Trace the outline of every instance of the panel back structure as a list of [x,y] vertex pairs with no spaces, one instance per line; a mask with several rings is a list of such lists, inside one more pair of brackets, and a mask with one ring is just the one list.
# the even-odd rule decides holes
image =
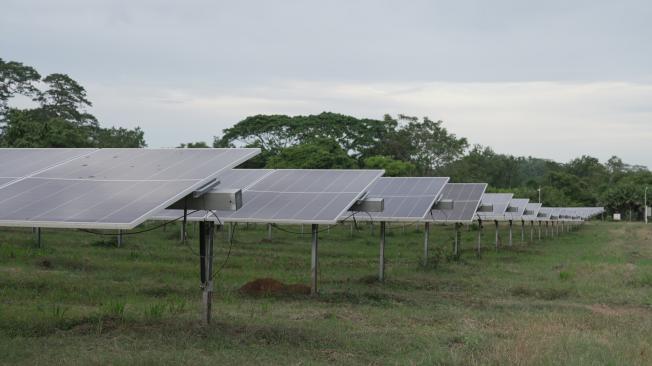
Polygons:
[[505,220],[505,214],[510,202],[513,198],[513,194],[509,193],[485,193],[481,200],[481,204],[486,205],[493,205],[493,210],[490,212],[477,212],[477,216],[482,220]]
[[[359,213],[355,215],[356,220],[361,221],[411,222],[426,220],[430,210],[441,195],[443,189],[449,179],[448,177],[381,177],[372,184],[367,193],[366,198],[382,198],[384,201],[384,208],[382,212]],[[350,217],[352,213],[345,213],[344,219]]]
[[441,200],[452,200],[453,204],[453,209],[432,209],[426,220],[437,223],[470,223],[476,219],[476,212],[487,187],[487,183],[447,183],[442,191]]
[[517,211],[513,212],[505,212],[505,220],[521,220],[524,212],[525,212],[528,202],[529,204],[529,199],[514,198],[510,202],[508,207],[513,208]]
[[535,221],[537,220],[537,216],[543,204],[539,203],[528,203],[526,206],[526,211],[530,212],[532,213],[528,215],[524,214],[521,219],[524,221]]
[[542,221],[550,221],[553,208],[549,207],[541,207],[539,211],[537,220]]
[[[224,189],[240,189],[244,191],[274,171],[273,169],[231,169],[219,174],[216,178],[220,183],[212,190],[217,191]],[[151,220],[176,220],[184,216],[183,210],[171,209],[164,209],[153,216]],[[186,218],[189,221],[202,221],[207,220],[209,216],[213,217],[213,214],[203,210],[193,212],[189,211]]]
[[384,170],[330,170],[308,169],[280,169],[272,172],[242,192],[243,204],[238,211],[219,211],[208,217],[223,222],[283,223],[290,224],[336,224],[345,214],[352,205],[364,196],[374,182],[384,174]]
[[[132,229],[166,207],[213,180],[219,173],[238,165],[259,153],[260,149],[96,149],[22,177],[0,187],[0,226],[56,227],[63,228],[125,229]],[[9,167],[5,167],[0,176],[11,174]],[[49,149],[54,153],[60,153],[55,149]],[[75,150],[72,155],[82,151]]]

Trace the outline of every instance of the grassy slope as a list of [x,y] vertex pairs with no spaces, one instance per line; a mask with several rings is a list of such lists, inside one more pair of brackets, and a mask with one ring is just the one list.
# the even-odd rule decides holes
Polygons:
[[[290,283],[309,283],[309,238],[276,231],[273,243],[260,243],[265,228],[238,230],[238,240],[225,267],[218,277],[214,307],[214,323],[208,330],[198,326],[199,302],[197,245],[195,239],[189,248],[177,243],[178,228],[130,237],[122,249],[87,233],[67,231],[44,231],[44,249],[34,249],[30,231],[16,229],[0,231],[0,363],[45,364],[269,364],[525,364],[652,364],[652,229],[640,225],[591,223],[579,231],[551,240],[488,251],[478,260],[470,250],[476,232],[464,232],[464,251],[459,261],[446,260],[452,237],[451,226],[432,229],[432,256],[441,258],[425,268],[420,266],[423,234],[409,225],[405,234],[399,224],[389,235],[387,251],[387,281],[383,285],[372,280],[377,271],[378,239],[365,230],[350,239],[347,227],[332,229],[321,238],[321,297],[285,296],[254,298],[238,295],[237,288],[253,278],[272,277]],[[217,250],[216,267],[222,264],[228,247],[220,240]],[[493,238],[489,230],[486,243]]]

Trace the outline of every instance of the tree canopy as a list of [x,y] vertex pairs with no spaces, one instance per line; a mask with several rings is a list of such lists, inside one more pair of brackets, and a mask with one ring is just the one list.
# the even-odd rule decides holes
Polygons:
[[[67,75],[58,73],[51,74],[42,78],[34,68],[12,61],[6,62],[0,58],[0,147],[141,147],[147,146],[141,128],[129,129],[118,127],[103,128],[95,117],[85,109],[93,105],[87,95],[85,88]],[[19,95],[30,98],[37,106],[33,108],[20,109],[10,106],[10,99]]]

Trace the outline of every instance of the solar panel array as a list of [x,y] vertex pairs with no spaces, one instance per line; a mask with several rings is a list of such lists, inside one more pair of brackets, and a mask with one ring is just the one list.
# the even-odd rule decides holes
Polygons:
[[513,194],[509,193],[485,193],[481,200],[481,204],[493,205],[493,210],[490,212],[477,212],[477,216],[483,220],[501,220],[505,219],[505,214],[510,202],[513,198]]
[[[377,212],[363,213],[356,215],[356,220],[367,221],[383,221],[406,222],[419,221],[425,219],[448,181],[449,177],[381,177],[372,184],[367,193],[368,198],[384,198],[384,208],[383,212]],[[344,217],[345,218],[351,215],[347,212]]]
[[487,187],[487,183],[449,183],[444,186],[441,196],[442,200],[453,200],[453,209],[432,209],[428,219],[433,222],[454,223],[471,223],[475,218],[477,209]]
[[286,169],[274,171],[243,191],[243,206],[237,211],[220,211],[216,213],[220,220],[226,222],[292,223],[335,224],[347,212],[349,208],[367,192],[373,182],[383,174],[383,170],[316,170]]
[[538,220],[542,221],[546,221],[551,219],[551,216],[553,208],[549,207],[541,207],[539,211],[538,218]]
[[[130,229],[150,218],[175,219],[182,215],[182,210],[163,210],[168,206],[219,176],[220,183],[217,189],[243,188],[243,207],[236,212],[216,212],[217,216],[228,222],[323,223],[333,224],[349,215],[348,209],[363,196],[384,199],[385,209],[382,213],[368,213],[374,221],[391,221],[471,222],[476,216],[485,220],[534,219],[584,220],[604,212],[602,207],[541,208],[539,204],[528,204],[526,199],[515,199],[509,193],[484,193],[487,185],[480,183],[451,183],[444,177],[379,178],[383,172],[379,170],[276,170],[230,169],[259,153],[259,149],[0,149],[0,226],[66,227]],[[431,209],[438,199],[453,201],[453,209]],[[215,219],[213,213],[198,212],[190,215],[189,220]],[[493,212],[476,212],[480,203],[493,206]],[[508,206],[517,207],[518,212],[506,212]],[[523,215],[526,208],[534,212],[530,215]],[[358,219],[365,220],[366,215],[359,215]],[[541,211],[543,218],[536,217]]]
[[508,207],[513,208],[517,211],[513,212],[506,212],[504,217],[508,220],[521,220],[521,219],[529,201],[529,199],[514,198],[510,202]]
[[[62,227],[112,229],[130,229],[141,223],[158,211],[204,185],[221,172],[239,164],[259,153],[259,149],[99,149],[87,151],[72,149],[46,149],[39,153],[28,151],[25,155],[34,159],[34,165],[23,168],[24,159],[21,151],[12,162],[5,162],[1,175],[8,179],[12,175],[26,174],[0,187],[0,226]],[[4,150],[0,153],[10,157],[16,151]],[[49,158],[42,154],[53,154]]]
[[532,213],[528,215],[524,214],[522,217],[522,220],[527,221],[535,221],[537,220],[537,216],[543,204],[539,203],[528,203],[526,206],[526,211],[528,211]]

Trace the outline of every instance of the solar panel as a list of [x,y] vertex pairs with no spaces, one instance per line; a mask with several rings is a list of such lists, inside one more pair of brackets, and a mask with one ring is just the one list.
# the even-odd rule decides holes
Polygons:
[[528,203],[526,206],[526,211],[528,211],[532,213],[528,215],[523,214],[525,215],[522,216],[522,220],[527,221],[535,221],[537,218],[537,216],[542,205],[541,203]]
[[68,228],[131,229],[144,221],[157,212],[204,185],[221,172],[239,164],[259,153],[259,149],[99,149],[24,177],[0,189],[0,226],[60,227]]
[[476,212],[487,186],[487,183],[447,183],[442,191],[442,200],[453,200],[453,209],[433,209],[428,218],[434,222],[445,222],[468,223],[472,222],[475,218]]
[[[425,219],[449,179],[448,177],[383,177],[376,180],[369,188],[367,198],[383,198],[384,202],[384,207],[383,212],[379,212],[361,213],[356,215],[356,220],[367,221],[392,221],[397,222],[404,221],[417,221]],[[343,219],[349,217],[350,213],[346,213]]]
[[[274,171],[271,169],[231,169],[220,173],[217,177],[217,179],[220,183],[216,186],[214,190],[229,189],[240,189],[244,190],[251,186],[261,179]],[[162,210],[151,218],[153,220],[174,220],[178,219],[184,215],[184,210],[168,209]],[[201,210],[187,214],[187,221],[202,221],[206,219],[209,214],[212,216],[209,212]]]
[[493,205],[493,210],[490,212],[477,212],[477,216],[484,220],[501,220],[505,219],[505,213],[510,202],[514,195],[510,193],[485,193],[481,200],[481,204],[488,204]]
[[556,207],[551,209],[550,218],[553,219],[559,219],[560,211],[561,213],[561,208],[558,208]]
[[506,212],[504,217],[508,220],[521,220],[524,212],[529,201],[529,199],[522,199],[518,198],[516,199],[512,199],[509,204],[509,208],[513,208],[517,211],[513,212]]
[[328,170],[289,169],[274,171],[247,189],[243,191],[243,206],[237,211],[220,211],[216,213],[223,222],[300,223],[335,224],[354,203],[368,190],[372,183],[384,173],[382,170]]
[[546,221],[550,220],[553,208],[549,207],[541,207],[539,211],[538,218],[538,220],[542,221]]
[[1,148],[0,151],[0,187],[12,181],[34,174],[43,170],[65,162],[96,150],[97,149],[67,149],[69,148],[53,149],[45,148],[29,149]]

